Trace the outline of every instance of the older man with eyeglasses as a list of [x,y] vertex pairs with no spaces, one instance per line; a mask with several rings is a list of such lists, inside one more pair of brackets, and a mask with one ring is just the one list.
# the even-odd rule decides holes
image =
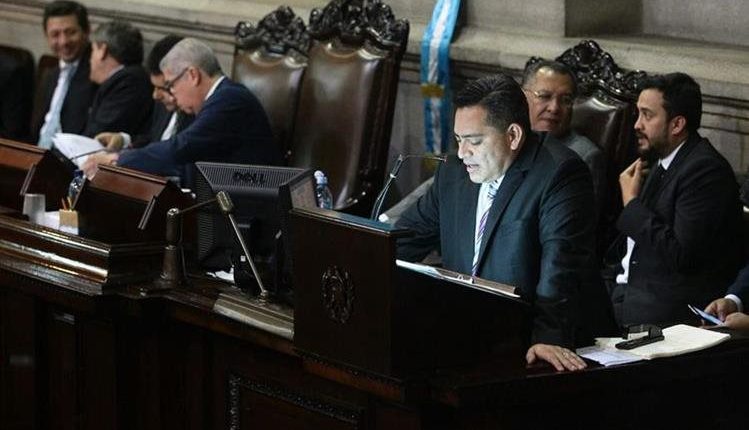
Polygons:
[[574,100],[577,92],[576,80],[572,72],[562,63],[551,61],[539,61],[526,67],[523,77],[523,88],[528,102],[532,130],[539,132],[547,132],[546,142],[556,142],[570,148],[579,155],[588,166],[592,174],[594,189],[599,208],[601,207],[606,174],[605,169],[606,165],[604,154],[598,146],[587,138],[576,133],[570,127],[572,116]]
[[103,154],[89,159],[84,167],[87,176],[92,177],[96,172],[97,164],[113,164],[167,177],[180,177],[183,186],[192,186],[193,163],[200,161],[227,162],[246,164],[272,165],[281,163],[281,153],[273,143],[271,130],[266,114],[257,98],[243,85],[233,82],[223,75],[216,56],[208,46],[193,38],[185,38],[174,46],[162,60],[160,66],[165,80],[161,89],[171,94],[181,112],[196,115],[190,126],[168,139],[151,143],[141,148],[127,149],[115,154]]

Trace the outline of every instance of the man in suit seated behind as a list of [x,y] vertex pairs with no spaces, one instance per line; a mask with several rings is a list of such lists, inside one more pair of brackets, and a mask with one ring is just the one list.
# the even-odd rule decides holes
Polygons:
[[99,133],[95,138],[108,148],[110,152],[117,151],[125,147],[142,147],[149,143],[168,139],[185,128],[192,122],[193,116],[185,114],[178,109],[173,96],[164,89],[165,79],[161,71],[159,63],[172,47],[182,40],[182,36],[168,35],[155,43],[148,56],[146,63],[153,88],[152,96],[153,100],[152,112],[145,132],[138,135],[131,136],[129,133],[112,131]]
[[90,69],[90,47],[89,40],[90,26],[86,7],[76,2],[64,0],[49,2],[44,8],[43,27],[46,39],[51,51],[59,59],[58,66],[46,74],[41,86],[41,94],[40,109],[35,109],[31,128],[32,140],[44,148],[50,148],[52,144],[52,136],[58,132],[81,134],[85,128],[89,110],[98,86],[89,79]]
[[588,166],[591,171],[596,199],[596,208],[601,210],[603,198],[603,190],[606,180],[606,164],[604,154],[597,145],[584,136],[578,134],[570,128],[574,101],[577,94],[577,85],[575,77],[571,70],[562,63],[551,61],[540,61],[530,65],[525,69],[523,77],[523,88],[528,100],[531,125],[532,130],[539,132],[547,132],[546,142],[556,142],[569,148],[579,155]]
[[150,116],[151,96],[151,85],[141,63],[143,59],[143,41],[141,32],[128,23],[121,21],[113,21],[100,25],[91,36],[92,42],[90,79],[100,85],[94,99],[86,126],[82,134],[91,137],[108,130],[116,130],[134,134],[139,133]]
[[604,272],[618,322],[623,325],[649,323],[670,323],[694,318],[686,305],[705,306],[715,297],[723,294],[735,277],[742,260],[741,238],[741,208],[735,176],[730,164],[708,141],[699,135],[702,107],[701,88],[690,76],[681,73],[650,77],[644,85],[637,102],[639,114],[635,127],[638,139],[637,148],[641,157],[621,173],[619,180],[624,207],[616,223],[620,235],[607,254],[607,268]]
[[471,82],[456,96],[454,130],[458,145],[457,157],[452,155],[438,168],[432,187],[406,212],[395,225],[413,230],[414,236],[398,241],[398,255],[406,260],[417,261],[440,245],[445,268],[520,287],[524,298],[532,304],[536,312],[533,323],[532,344],[525,357],[530,364],[540,359],[549,362],[558,370],[584,369],[585,363],[569,349],[584,341],[579,335],[583,330],[583,303],[595,296],[601,308],[605,308],[607,299],[602,288],[596,293],[584,290],[591,285],[587,278],[595,273],[593,260],[594,232],[593,213],[589,210],[594,200],[592,182],[586,165],[574,152],[560,145],[541,145],[538,136],[531,132],[526,98],[520,86],[508,75],[495,75]]
[[223,75],[216,56],[208,46],[193,38],[186,38],[174,46],[161,62],[160,66],[166,80],[163,86],[175,99],[177,105],[183,112],[196,115],[190,126],[168,139],[151,143],[141,148],[127,149],[119,153],[99,155],[89,158],[83,168],[89,178],[95,174],[97,164],[114,164],[162,176],[181,176],[183,185],[192,186],[192,167],[194,162],[205,161],[269,165],[281,163],[281,154],[273,142],[270,126],[266,114],[256,97],[244,86],[233,82]]

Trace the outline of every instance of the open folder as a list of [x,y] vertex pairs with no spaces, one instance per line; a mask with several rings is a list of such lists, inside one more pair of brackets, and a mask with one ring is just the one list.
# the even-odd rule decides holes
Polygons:
[[731,334],[680,324],[663,329],[663,340],[625,351],[619,350],[614,345],[627,339],[621,338],[597,338],[595,346],[577,349],[577,353],[581,356],[598,362],[606,366],[641,360],[648,360],[656,358],[674,356],[709,348],[730,339]]
[[496,295],[515,298],[520,298],[516,287],[511,286],[468,275],[455,272],[422,264],[409,262],[397,259],[396,266],[418,272],[432,277],[461,284],[468,287],[490,293]]
[[89,155],[100,151],[104,151],[105,147],[101,143],[94,139],[84,136],[67,133],[57,133],[53,138],[54,146],[66,157],[72,161],[80,168],[83,166]]

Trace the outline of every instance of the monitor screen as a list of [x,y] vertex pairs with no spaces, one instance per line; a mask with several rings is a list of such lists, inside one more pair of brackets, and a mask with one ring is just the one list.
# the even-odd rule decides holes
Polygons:
[[[277,293],[290,288],[291,261],[289,253],[287,225],[288,213],[292,208],[316,207],[316,200],[312,170],[282,167],[200,162],[196,164],[195,191],[198,203],[213,199],[218,191],[224,191],[229,194],[234,205],[234,216],[267,288]],[[251,273],[247,264],[242,258],[242,250],[227,219],[215,205],[209,205],[197,213],[197,241],[196,246],[198,262],[203,268],[211,270],[221,269],[226,270],[235,265],[235,279],[242,288],[242,275]]]

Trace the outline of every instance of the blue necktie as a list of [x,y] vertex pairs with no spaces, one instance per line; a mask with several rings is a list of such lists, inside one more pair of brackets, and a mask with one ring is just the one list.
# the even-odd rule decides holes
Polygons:
[[50,149],[53,143],[53,138],[55,134],[61,131],[60,115],[62,106],[68,90],[72,76],[76,67],[72,64],[65,64],[60,70],[57,86],[54,93],[48,114],[46,115],[45,122],[41,129],[38,144],[41,148]]
[[488,217],[492,207],[493,201],[497,192],[497,186],[496,182],[492,182],[488,187],[486,193],[488,200],[488,205],[481,217],[475,239],[474,248],[474,254],[472,268],[472,274],[474,277],[477,273],[478,261],[478,257]]

